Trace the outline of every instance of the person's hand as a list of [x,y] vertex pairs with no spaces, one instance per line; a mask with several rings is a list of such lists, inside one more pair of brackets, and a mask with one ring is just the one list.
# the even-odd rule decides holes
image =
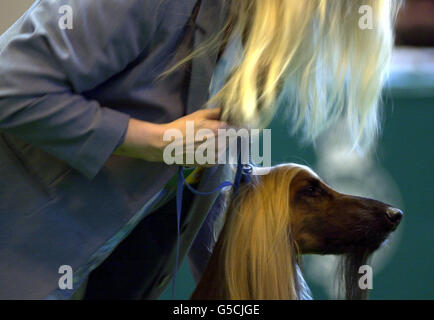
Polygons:
[[[155,124],[134,119],[130,119],[129,125],[124,143],[117,149],[114,154],[128,156],[154,162],[163,162],[165,157],[171,156],[177,159],[183,159],[183,165],[206,166],[210,166],[216,163],[219,155],[226,150],[218,147],[218,130],[230,128],[227,124],[219,120],[221,108],[214,108],[212,109],[203,109],[166,124]],[[207,146],[214,147],[213,160],[206,163],[195,157],[197,149],[201,148],[201,155]],[[188,139],[187,134],[193,132],[191,139]],[[212,157],[206,157],[208,161]]]
[[[203,109],[195,112],[189,115],[185,116],[163,126],[163,149],[166,151],[161,155],[166,158],[166,162],[169,157],[176,158],[176,162],[183,161],[183,164],[189,166],[211,166],[217,163],[219,154],[225,151],[225,148],[219,148],[218,141],[218,133],[219,129],[228,129],[229,127],[226,123],[219,120],[221,111],[221,108],[215,108],[211,109]],[[205,150],[213,152],[209,156]],[[198,153],[195,151],[201,151]]]

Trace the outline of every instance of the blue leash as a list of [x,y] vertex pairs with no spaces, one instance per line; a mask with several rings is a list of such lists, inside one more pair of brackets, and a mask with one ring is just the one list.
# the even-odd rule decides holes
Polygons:
[[234,188],[234,194],[238,191],[242,176],[244,175],[247,181],[250,179],[250,175],[252,171],[252,167],[249,165],[243,165],[239,156],[237,165],[237,169],[235,177],[234,182],[226,181],[223,182],[213,190],[208,192],[202,192],[195,189],[189,184],[185,181],[184,174],[184,167],[180,166],[178,170],[178,179],[176,195],[177,224],[177,236],[176,257],[174,273],[172,281],[172,299],[174,299],[176,282],[176,278],[178,267],[179,262],[180,240],[180,224],[182,209],[182,205],[183,189],[184,183],[190,191],[194,194],[198,195],[203,196],[211,195],[226,187],[231,186]]

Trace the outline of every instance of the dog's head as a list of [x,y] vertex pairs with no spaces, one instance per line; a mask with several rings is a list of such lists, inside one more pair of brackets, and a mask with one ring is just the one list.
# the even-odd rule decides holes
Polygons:
[[292,164],[284,164],[270,168],[253,168],[254,173],[249,182],[242,185],[232,199],[228,207],[224,226],[214,250],[211,262],[196,297],[211,297],[221,299],[294,299],[309,298],[309,293],[298,266],[300,255],[312,253],[327,254],[340,254],[344,257],[338,279],[347,299],[362,299],[367,297],[367,290],[361,290],[358,286],[358,268],[365,263],[370,253],[376,250],[388,236],[398,225],[402,217],[401,211],[386,204],[375,200],[339,193],[324,182],[308,167]]
[[340,193],[330,187],[308,167],[289,165],[291,170],[297,170],[290,184],[290,203],[292,214],[292,233],[301,253],[338,254],[352,253],[358,251],[373,252],[385,241],[389,234],[397,228],[403,215],[401,210],[382,202],[371,199]]
[[347,299],[366,299],[369,291],[360,289],[358,285],[359,276],[358,271],[361,266],[367,263],[369,256],[386,240],[390,233],[396,229],[403,217],[402,210],[376,200],[340,193],[329,186],[316,174],[309,167],[291,164],[287,164],[272,168],[270,177],[263,177],[264,181],[275,176],[274,182],[279,181],[289,189],[289,199],[287,208],[290,219],[289,224],[291,241],[300,254],[337,254],[342,255],[338,276],[338,286]]
[[[294,164],[284,164],[267,169],[269,173],[260,177],[250,186],[251,194],[259,196],[263,199],[256,199],[256,207],[262,206],[262,202],[268,203],[266,213],[267,219],[280,222],[287,225],[290,247],[302,254],[337,254],[342,256],[340,267],[337,280],[340,289],[347,299],[366,299],[369,291],[358,288],[359,272],[359,267],[367,263],[369,256],[386,240],[390,233],[396,229],[400,222],[403,215],[402,211],[392,206],[376,200],[345,194],[338,192],[325,183],[321,178],[308,167]],[[279,240],[272,234],[273,230],[280,230],[275,224],[270,232],[270,244]],[[254,204],[256,196],[248,200]]]

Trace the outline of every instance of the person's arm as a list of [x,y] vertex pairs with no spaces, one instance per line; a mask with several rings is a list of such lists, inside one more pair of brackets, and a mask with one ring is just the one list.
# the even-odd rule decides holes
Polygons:
[[[214,137],[218,137],[218,129],[224,129],[229,127],[226,123],[219,120],[221,111],[221,108],[214,108],[212,109],[202,109],[166,124],[156,124],[131,118],[123,141],[114,152],[115,155],[119,155],[142,159],[148,161],[162,162],[163,158],[164,148],[171,142],[163,140],[164,132],[169,129],[178,129],[182,134],[186,138],[186,122],[189,121],[194,124],[194,133],[202,129],[207,129],[213,131]],[[188,141],[184,140],[184,145],[183,152],[187,152],[186,144],[192,143],[193,147],[191,150],[195,153],[196,147],[205,142],[202,139],[196,140],[196,135],[194,141]],[[219,148],[217,144],[216,157],[215,161],[217,162],[219,152],[223,152],[226,148]]]
[[120,145],[116,149],[113,154],[118,155],[153,161],[151,160],[160,161],[159,156],[163,146],[162,143],[163,142],[162,138],[163,130],[161,125],[130,118],[124,139]]
[[[60,1],[40,0],[4,34],[0,38],[0,132],[10,133],[42,149],[63,160],[90,179],[95,176],[115,149],[130,123],[134,123],[128,115],[100,105],[97,101],[86,99],[81,93],[94,88],[122,70],[143,52],[152,37],[156,25],[157,7],[159,1],[145,0],[131,0],[127,1],[113,0],[96,1],[82,0],[64,0]],[[59,23],[62,14],[58,11],[63,4],[72,9],[73,29],[61,29]]]

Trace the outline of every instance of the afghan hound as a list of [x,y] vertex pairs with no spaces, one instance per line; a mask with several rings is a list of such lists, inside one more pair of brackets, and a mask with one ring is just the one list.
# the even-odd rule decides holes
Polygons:
[[368,290],[361,290],[358,285],[360,266],[365,264],[368,258],[387,238],[390,233],[396,229],[403,215],[401,210],[375,200],[343,194],[334,190],[323,181],[309,167],[293,164],[285,164],[271,168],[267,175],[253,175],[251,181],[240,186],[239,190],[231,199],[227,209],[223,228],[219,235],[209,262],[191,298],[196,299],[310,299],[310,292],[304,280],[299,267],[301,254],[335,254],[343,256],[342,265],[338,274],[347,299],[366,299]]

